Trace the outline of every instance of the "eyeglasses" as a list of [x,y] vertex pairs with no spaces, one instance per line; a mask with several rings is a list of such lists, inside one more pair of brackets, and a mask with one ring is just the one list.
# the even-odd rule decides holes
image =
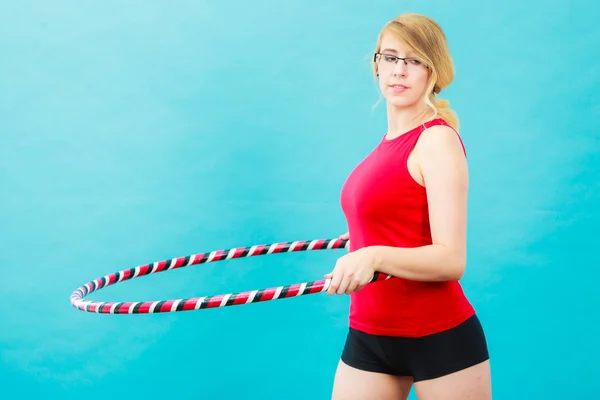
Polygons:
[[408,68],[413,70],[419,68],[430,68],[420,60],[416,58],[412,57],[408,57],[404,58],[389,54],[381,53],[375,53],[373,57],[373,61],[383,70],[393,70],[401,59]]

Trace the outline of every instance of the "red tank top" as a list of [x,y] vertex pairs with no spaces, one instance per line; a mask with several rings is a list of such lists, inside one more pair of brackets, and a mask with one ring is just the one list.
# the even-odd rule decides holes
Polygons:
[[[407,159],[422,132],[427,128],[436,125],[449,125],[442,119],[438,118],[411,130],[398,137],[389,140],[384,137],[368,156],[360,162],[348,177],[342,188],[340,198],[343,211],[347,220],[350,237],[350,251],[373,245],[393,246],[409,248],[432,244],[429,222],[426,189],[413,179],[407,168]],[[463,293],[462,288],[458,281],[435,282],[413,281],[396,277],[391,279],[372,283],[351,294],[349,324],[352,328],[372,334],[392,336],[419,337],[442,331],[454,327],[474,314],[474,309]]]

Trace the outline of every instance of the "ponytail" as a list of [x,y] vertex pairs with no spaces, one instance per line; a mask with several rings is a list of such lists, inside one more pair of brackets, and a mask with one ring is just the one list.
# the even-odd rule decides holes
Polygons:
[[434,111],[437,115],[443,119],[453,128],[458,131],[459,127],[459,123],[458,118],[456,114],[450,107],[450,102],[445,99],[433,98],[432,105],[435,110]]

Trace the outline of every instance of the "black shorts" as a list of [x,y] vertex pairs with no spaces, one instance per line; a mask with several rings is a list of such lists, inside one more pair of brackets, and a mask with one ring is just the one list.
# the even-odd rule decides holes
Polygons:
[[367,371],[376,372],[399,376],[412,376],[415,382],[440,377],[475,365],[489,359],[488,349],[484,332],[477,316],[473,315],[464,322],[453,328],[445,331],[422,337],[414,338],[372,335],[350,328],[342,354],[341,358],[343,362],[352,367]]

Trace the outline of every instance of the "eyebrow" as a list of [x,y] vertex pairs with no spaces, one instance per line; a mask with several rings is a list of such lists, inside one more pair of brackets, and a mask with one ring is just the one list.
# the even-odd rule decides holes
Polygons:
[[398,52],[396,50],[388,48],[381,50],[382,53],[391,53],[398,54]]

